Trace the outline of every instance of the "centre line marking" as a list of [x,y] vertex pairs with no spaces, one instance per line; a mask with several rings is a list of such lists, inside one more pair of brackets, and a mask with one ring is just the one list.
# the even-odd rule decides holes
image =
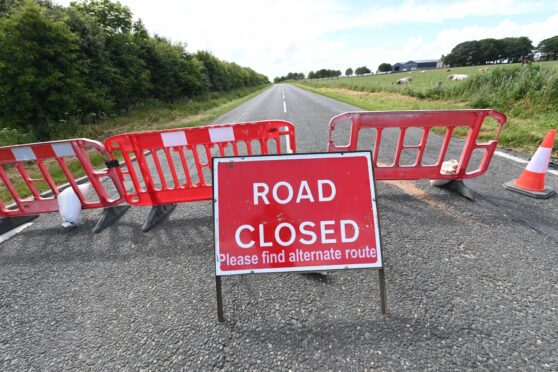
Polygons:
[[284,113],[287,113],[286,101],[283,101],[283,105]]

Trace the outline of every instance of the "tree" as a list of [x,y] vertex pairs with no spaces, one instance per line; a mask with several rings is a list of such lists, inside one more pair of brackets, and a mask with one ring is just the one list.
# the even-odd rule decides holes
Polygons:
[[506,57],[512,62],[517,62],[522,60],[532,53],[533,47],[531,40],[527,37],[519,37],[517,38],[507,38],[501,39],[504,44],[504,52]]
[[203,74],[203,79],[207,82],[209,91],[225,91],[229,89],[228,82],[228,77],[224,68],[223,63],[209,52],[205,51],[199,51],[196,55],[197,60],[198,60],[202,63],[204,67]]
[[445,57],[444,63],[453,66],[463,66],[480,64],[480,62],[482,59],[481,54],[480,45],[478,41],[474,40],[475,41],[467,41],[459,44],[454,47],[449,55]]
[[552,37],[541,41],[538,46],[539,51],[543,53],[547,54],[548,58],[550,59],[554,59],[558,58],[558,35],[553,37]]
[[312,79],[316,78],[314,71],[310,71],[308,74],[308,79]]
[[355,73],[355,74],[359,76],[365,74],[371,73],[371,70],[366,67],[367,66],[364,66],[356,68]]
[[75,2],[71,4],[83,13],[93,17],[107,31],[114,33],[129,33],[132,29],[132,14],[129,8],[121,4],[117,1],[113,2],[109,0],[86,0],[83,2],[77,3]]
[[[150,36],[141,20],[133,22],[131,11],[120,3],[107,0],[89,0],[72,4],[66,8],[54,4],[49,0],[0,0],[0,122],[4,125],[21,128],[30,132],[39,140],[48,139],[54,124],[69,118],[85,121],[90,117],[127,109],[140,101],[152,98],[167,102],[186,97],[193,97],[208,91],[223,91],[269,83],[267,77],[248,68],[220,60],[206,52],[188,53],[185,44],[172,42],[159,36]],[[296,73],[296,79],[304,79],[304,74]]]
[[392,65],[388,63],[381,63],[378,67],[378,71],[381,72],[387,72],[392,71]]
[[[275,84],[276,83],[287,80],[301,80],[305,78],[305,77],[304,73],[290,72],[285,76],[277,77],[274,80]],[[309,75],[314,73],[310,71]]]
[[494,39],[489,38],[478,41],[474,40],[461,43],[455,46],[449,54],[443,58],[444,64],[455,66],[464,66],[479,65],[489,63],[497,63],[507,59],[510,62],[517,62],[531,55],[533,47],[530,39],[526,37]]
[[62,119],[68,114],[74,113],[78,108],[78,103],[84,94],[84,85],[79,64],[77,64],[77,52],[79,48],[76,35],[72,33],[63,21],[47,18],[39,5],[29,1],[24,4],[20,10],[0,19],[0,111],[5,121],[13,126],[27,129],[33,132],[37,139],[49,139],[49,125]]
[[505,43],[501,40],[490,38],[479,40],[479,50],[480,48],[479,59],[478,64],[495,63],[500,60],[505,53],[504,48]]
[[77,62],[83,78],[87,92],[79,104],[82,115],[93,113],[109,112],[114,106],[114,100],[109,91],[112,77],[115,71],[111,63],[109,54],[105,47],[106,41],[106,37],[101,26],[92,18],[79,12],[76,8],[70,7],[67,11],[66,23],[70,29],[78,38]]
[[347,68],[345,72],[346,77],[347,76],[349,76],[353,75],[353,69],[351,68]]
[[0,0],[0,17],[7,16],[9,12],[11,12],[18,7],[19,7],[25,2],[22,0]]

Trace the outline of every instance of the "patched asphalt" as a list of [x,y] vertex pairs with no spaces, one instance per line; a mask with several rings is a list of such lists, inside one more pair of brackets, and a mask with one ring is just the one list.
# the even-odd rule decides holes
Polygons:
[[[133,207],[117,224],[96,235],[91,233],[100,211],[84,211],[84,225],[72,230],[63,230],[58,214],[43,215],[26,229],[0,245],[0,370],[239,370],[538,370],[558,370],[556,343],[558,336],[558,196],[548,200],[530,199],[503,189],[501,184],[517,177],[525,166],[506,159],[495,157],[486,175],[466,182],[478,198],[474,203],[446,190],[432,187],[425,181],[406,183],[378,183],[378,199],[385,262],[389,316],[380,315],[377,270],[338,271],[327,275],[301,274],[264,274],[222,278],[226,323],[218,324],[216,312],[211,202],[182,203],[166,221],[146,234],[140,229],[150,209]],[[358,108],[281,83],[220,118],[221,123],[269,119],[289,120],[295,124],[298,152],[326,151],[328,121],[333,115]],[[548,174],[546,183],[557,190],[558,177]],[[458,157],[460,141],[450,151]],[[282,109],[284,92],[287,112]]]

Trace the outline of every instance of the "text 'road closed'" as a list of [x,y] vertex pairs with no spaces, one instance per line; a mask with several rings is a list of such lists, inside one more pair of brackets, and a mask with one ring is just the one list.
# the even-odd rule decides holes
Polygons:
[[381,253],[370,156],[367,151],[341,154],[313,154],[214,159],[214,202],[217,275],[226,275],[259,272],[325,270],[348,268],[382,267]]

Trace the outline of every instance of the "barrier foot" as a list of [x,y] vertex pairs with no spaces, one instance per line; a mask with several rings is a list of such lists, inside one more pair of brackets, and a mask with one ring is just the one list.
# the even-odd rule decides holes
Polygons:
[[503,183],[504,188],[521,194],[540,199],[545,199],[550,197],[556,194],[555,190],[549,187],[545,187],[545,191],[533,191],[524,189],[517,187],[514,183],[514,181],[510,181],[504,184]]
[[176,207],[176,204],[165,204],[163,205],[159,205],[152,208],[149,214],[147,219],[142,227],[142,232],[148,232],[159,223],[169,216]]
[[451,181],[443,185],[442,185],[438,187],[446,188],[455,192],[468,199],[468,200],[475,201],[475,198],[473,193],[471,189],[467,187],[463,181],[461,180],[451,180]]
[[0,235],[5,233],[15,228],[31,221],[37,218],[39,216],[37,215],[27,215],[29,216],[11,217],[1,218],[0,221]]
[[101,217],[93,229],[93,233],[98,233],[107,227],[108,227],[117,221],[127,212],[130,207],[129,205],[124,205],[122,206],[116,206],[103,209]]

